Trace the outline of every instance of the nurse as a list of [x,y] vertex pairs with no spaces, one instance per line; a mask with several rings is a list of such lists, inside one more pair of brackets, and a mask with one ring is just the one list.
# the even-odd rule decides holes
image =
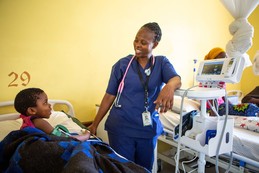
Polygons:
[[110,108],[111,109],[105,124],[105,129],[108,132],[109,144],[116,152],[130,160],[146,168],[151,171],[154,159],[154,149],[156,145],[157,137],[162,133],[163,128],[158,115],[158,111],[162,113],[165,112],[172,107],[173,101],[174,91],[181,87],[181,79],[175,70],[173,66],[165,56],[155,56],[151,53],[158,45],[162,35],[161,29],[156,22],[144,24],[138,31],[133,42],[135,53],[135,55],[129,55],[121,59],[113,65],[107,89],[105,94],[101,102],[99,110],[91,126],[89,126],[89,129],[94,135],[99,124]]

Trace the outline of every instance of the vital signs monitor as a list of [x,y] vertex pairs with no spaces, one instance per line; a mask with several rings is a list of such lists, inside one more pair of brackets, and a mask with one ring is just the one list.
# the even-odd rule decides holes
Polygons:
[[205,60],[200,63],[197,73],[196,80],[200,82],[211,81],[220,81],[228,83],[237,83],[240,81],[244,67],[245,62],[243,57],[237,57],[233,58],[226,58],[210,60]]

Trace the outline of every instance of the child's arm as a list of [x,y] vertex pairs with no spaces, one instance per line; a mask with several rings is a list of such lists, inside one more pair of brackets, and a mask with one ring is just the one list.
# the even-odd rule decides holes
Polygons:
[[91,134],[89,133],[91,132],[87,131],[86,132],[80,135],[73,135],[69,137],[71,137],[81,141],[85,141],[89,139]]
[[[36,128],[37,128],[43,131],[48,134],[52,134],[52,133],[54,129],[47,121],[41,118],[37,118],[33,120],[32,120]],[[85,141],[89,139],[90,137],[90,132],[88,131],[83,134],[81,135],[72,135],[68,137],[74,138],[81,141]]]
[[43,131],[48,134],[51,134],[54,129],[47,121],[41,118],[36,118],[31,121],[33,122],[35,127]]

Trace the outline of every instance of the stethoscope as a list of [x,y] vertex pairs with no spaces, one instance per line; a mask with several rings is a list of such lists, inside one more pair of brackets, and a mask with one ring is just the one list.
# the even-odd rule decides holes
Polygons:
[[[130,66],[135,57],[135,55],[131,58],[130,62],[129,62],[125,72],[121,81],[119,85],[116,97],[114,104],[115,107],[119,108],[123,105],[119,104],[119,102],[124,86],[124,81]],[[150,69],[146,71],[145,69],[145,71],[146,75],[150,75]],[[155,62],[155,59],[153,55],[152,56],[152,62],[153,66]]]

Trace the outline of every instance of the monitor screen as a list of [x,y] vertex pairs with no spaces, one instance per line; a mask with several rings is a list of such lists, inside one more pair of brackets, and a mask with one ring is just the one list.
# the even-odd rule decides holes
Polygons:
[[224,62],[225,61],[219,61],[215,62],[210,62],[206,63],[205,61],[202,71],[202,73],[200,74],[205,75],[220,75],[221,73]]

